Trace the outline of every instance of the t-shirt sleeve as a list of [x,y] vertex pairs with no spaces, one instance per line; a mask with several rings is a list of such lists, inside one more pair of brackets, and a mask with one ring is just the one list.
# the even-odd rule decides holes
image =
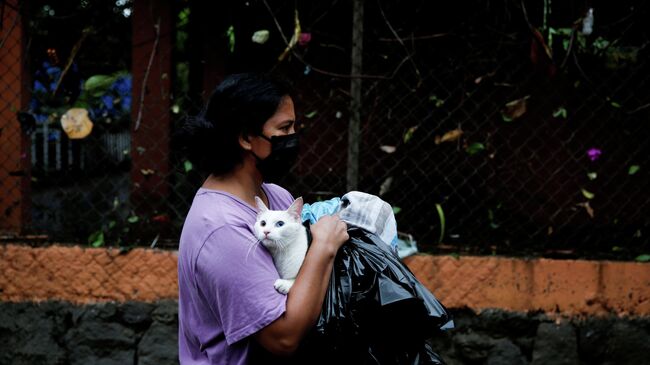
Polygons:
[[286,310],[286,296],[276,291],[273,284],[279,277],[270,255],[247,228],[232,226],[223,226],[212,233],[205,242],[197,258],[195,274],[198,287],[208,305],[221,323],[227,343],[232,344],[255,333],[280,317]]

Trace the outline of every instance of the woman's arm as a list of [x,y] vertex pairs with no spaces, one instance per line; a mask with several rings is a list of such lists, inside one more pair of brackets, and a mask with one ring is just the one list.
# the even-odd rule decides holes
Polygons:
[[288,295],[285,313],[276,320],[256,333],[254,337],[268,351],[277,355],[289,355],[296,350],[303,336],[315,323],[320,313],[322,305],[329,282],[334,259],[340,246],[348,240],[347,225],[336,216],[325,216],[311,227],[313,239],[312,243],[294,283]]

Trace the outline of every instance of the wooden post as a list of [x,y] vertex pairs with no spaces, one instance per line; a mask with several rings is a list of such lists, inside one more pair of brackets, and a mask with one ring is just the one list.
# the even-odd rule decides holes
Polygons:
[[133,7],[132,26],[133,31],[132,42],[132,125],[131,156],[132,160],[131,177],[132,185],[131,202],[136,211],[147,214],[163,206],[169,194],[169,184],[167,180],[170,170],[170,144],[171,122],[170,80],[172,75],[173,16],[171,2],[162,0],[136,0]]
[[214,89],[223,79],[225,75],[225,54],[227,47],[227,41],[224,35],[228,26],[227,17],[233,5],[229,2],[206,1],[200,0],[190,0],[190,17],[188,47],[190,67],[189,75],[190,79],[190,97],[197,102],[190,112],[196,113],[201,109],[202,103],[208,99]]
[[20,6],[25,6],[26,1],[14,0],[8,0],[1,3],[2,13],[2,27],[0,31],[0,171],[0,232],[14,234],[21,234],[28,226],[31,219],[30,176],[30,138],[22,130],[17,117],[17,112],[27,108],[29,98],[28,79],[26,63],[24,25],[23,20],[18,10]]
[[[359,178],[359,155],[360,133],[362,100],[361,78],[356,77],[351,79],[350,94],[351,94],[350,111],[350,121],[348,131],[347,172],[347,189],[348,191],[357,189]],[[353,0],[353,7],[352,43],[351,66],[351,75],[360,75],[362,71],[363,35],[364,0]]]

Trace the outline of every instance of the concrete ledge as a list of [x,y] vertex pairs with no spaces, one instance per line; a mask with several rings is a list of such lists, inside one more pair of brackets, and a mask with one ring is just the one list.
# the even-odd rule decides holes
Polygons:
[[[624,262],[534,259],[530,260],[494,257],[461,257],[418,255],[405,259],[406,263],[418,278],[449,308],[467,307],[477,311],[492,308],[523,312],[534,311],[572,315],[603,315],[608,314],[642,316],[650,316],[650,264]],[[17,245],[0,245],[0,301],[10,302],[60,300],[78,304],[112,301],[138,301],[149,302],[165,299],[176,299],[178,290],[176,253],[169,251],[137,249],[122,253],[116,249],[95,249],[65,246],[54,246],[39,248]]]
[[458,259],[448,256],[416,255],[405,260],[418,279],[424,284],[448,307],[454,308],[466,306],[478,311],[488,308],[497,308],[514,311],[543,311],[547,313],[558,313],[570,315],[600,315],[609,314],[650,316],[650,264],[643,263],[599,261],[501,258],[497,257],[462,257]]

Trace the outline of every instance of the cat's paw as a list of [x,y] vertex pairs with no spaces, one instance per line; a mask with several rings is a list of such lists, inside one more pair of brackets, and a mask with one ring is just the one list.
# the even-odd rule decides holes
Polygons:
[[277,279],[274,284],[274,288],[279,292],[283,294],[287,294],[294,283],[295,280],[289,279]]

